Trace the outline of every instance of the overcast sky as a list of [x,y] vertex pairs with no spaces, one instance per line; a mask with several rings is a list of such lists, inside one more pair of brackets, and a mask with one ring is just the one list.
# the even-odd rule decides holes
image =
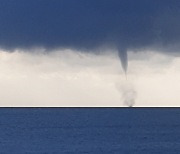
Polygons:
[[179,48],[180,38],[180,0],[85,0],[15,0],[0,0],[0,32],[0,98],[1,102],[0,106],[179,106],[180,98],[179,92],[180,90],[180,52]]

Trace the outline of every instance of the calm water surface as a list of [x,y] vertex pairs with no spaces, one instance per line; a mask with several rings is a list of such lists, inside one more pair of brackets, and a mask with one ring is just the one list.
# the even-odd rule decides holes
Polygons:
[[176,154],[180,153],[180,108],[0,108],[0,153],[5,154],[161,154]]

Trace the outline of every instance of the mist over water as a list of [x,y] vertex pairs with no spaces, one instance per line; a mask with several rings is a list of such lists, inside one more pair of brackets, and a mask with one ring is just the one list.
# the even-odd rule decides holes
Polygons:
[[121,95],[121,100],[125,106],[132,107],[135,105],[137,96],[137,92],[132,82],[127,79],[126,80],[124,83],[118,83],[117,88]]

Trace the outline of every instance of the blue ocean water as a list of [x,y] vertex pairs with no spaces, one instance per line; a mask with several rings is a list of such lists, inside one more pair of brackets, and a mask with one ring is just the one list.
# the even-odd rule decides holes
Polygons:
[[0,108],[0,154],[162,154],[176,154],[180,153],[180,108]]

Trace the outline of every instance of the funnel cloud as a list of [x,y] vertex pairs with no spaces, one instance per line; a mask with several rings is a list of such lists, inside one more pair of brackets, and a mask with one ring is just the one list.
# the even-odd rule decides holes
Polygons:
[[127,50],[122,48],[119,48],[118,50],[118,54],[121,61],[121,65],[125,73],[126,74],[128,66],[128,59]]

